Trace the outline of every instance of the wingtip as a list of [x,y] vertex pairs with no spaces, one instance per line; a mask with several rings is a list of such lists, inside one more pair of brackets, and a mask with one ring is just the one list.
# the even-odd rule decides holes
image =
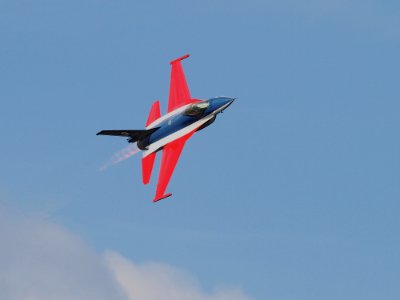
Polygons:
[[154,203],[166,198],[170,197],[171,195],[172,197],[172,193],[170,193],[165,195],[164,195],[157,198],[157,195],[153,200]]
[[172,64],[176,62],[180,61],[189,57],[190,55],[191,54],[187,54],[183,56],[171,61],[170,64]]

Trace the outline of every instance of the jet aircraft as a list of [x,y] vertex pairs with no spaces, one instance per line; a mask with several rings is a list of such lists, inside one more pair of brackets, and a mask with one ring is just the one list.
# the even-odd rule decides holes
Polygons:
[[236,99],[227,97],[217,97],[206,100],[202,100],[191,97],[181,62],[184,59],[189,58],[189,53],[183,56],[170,62],[171,66],[171,73],[167,115],[161,116],[159,100],[155,101],[152,106],[144,130],[103,130],[97,133],[97,135],[106,135],[127,137],[129,143],[137,143],[138,148],[143,150],[142,165],[142,178],[144,185],[149,183],[157,152],[162,150],[162,155],[161,164],[154,202],[156,202],[172,195],[171,193],[165,193],[166,189],[174,170],[186,141],[196,132],[208,126],[214,122],[218,114],[223,112]]

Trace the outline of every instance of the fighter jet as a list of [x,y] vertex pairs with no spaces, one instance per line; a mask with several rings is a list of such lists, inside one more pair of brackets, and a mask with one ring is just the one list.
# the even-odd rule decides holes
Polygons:
[[170,62],[171,66],[171,73],[167,115],[161,116],[159,100],[155,101],[152,106],[144,130],[103,130],[97,133],[97,135],[106,135],[127,137],[129,143],[137,143],[138,148],[142,150],[143,155],[142,160],[142,179],[144,184],[149,184],[157,152],[162,150],[161,166],[155,196],[152,202],[156,202],[172,195],[171,193],[165,193],[166,189],[174,170],[186,141],[196,132],[208,126],[214,122],[218,114],[223,112],[226,108],[232,104],[235,98],[223,97],[217,97],[206,100],[202,100],[191,97],[181,62],[184,59],[189,58],[189,53]]

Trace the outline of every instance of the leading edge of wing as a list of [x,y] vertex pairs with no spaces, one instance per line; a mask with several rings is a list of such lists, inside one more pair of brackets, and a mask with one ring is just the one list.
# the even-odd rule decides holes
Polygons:
[[163,148],[161,164],[158,181],[157,185],[155,199],[154,197],[153,202],[156,202],[172,195],[171,193],[165,194],[166,189],[171,178],[180,156],[184,146],[187,140],[194,134],[195,130],[186,135],[168,144]]
[[183,56],[170,62],[171,66],[170,86],[169,90],[168,107],[168,113],[186,104],[190,103],[191,98],[190,93],[185,76],[181,61],[189,57],[189,53]]

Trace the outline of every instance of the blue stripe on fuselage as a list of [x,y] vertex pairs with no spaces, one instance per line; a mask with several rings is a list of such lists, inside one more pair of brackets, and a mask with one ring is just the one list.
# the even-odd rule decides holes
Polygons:
[[160,128],[149,136],[143,143],[145,147],[158,141],[182,129],[203,118],[213,113],[221,107],[227,103],[232,100],[232,98],[224,97],[218,97],[203,101],[209,103],[209,106],[204,112],[201,116],[187,116],[182,113],[172,116],[156,126]]
[[159,129],[150,136],[149,139],[148,144],[151,144],[184,128],[188,126],[205,116],[199,117],[186,116],[186,115],[179,114],[171,117],[166,120],[157,126]]

